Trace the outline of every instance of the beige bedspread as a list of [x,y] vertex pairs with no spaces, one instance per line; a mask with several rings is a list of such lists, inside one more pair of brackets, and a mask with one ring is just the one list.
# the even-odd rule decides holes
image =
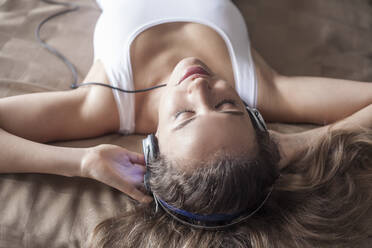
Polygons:
[[[237,2],[245,15],[253,45],[274,68],[287,75],[305,75],[328,76],[368,81],[372,81],[372,0],[355,0],[349,1],[327,0],[240,0]],[[125,208],[129,198],[117,191],[93,180],[46,175],[32,174],[16,175],[0,175],[0,248],[39,247],[83,247],[88,233],[98,221]],[[52,90],[68,90],[72,79],[70,73],[63,63],[41,47],[34,37],[34,30],[40,20],[63,7],[48,5],[37,0],[0,0],[0,97]],[[46,24],[42,32],[42,37],[68,57],[77,67],[80,81],[84,77],[91,65],[93,57],[92,38],[95,22],[101,12],[93,0],[77,0],[81,5],[80,11],[60,17]],[[60,143],[55,145],[84,147],[102,143],[118,144],[133,150],[140,150],[140,137],[113,134],[94,139]],[[279,125],[272,126],[290,132],[303,127]]]

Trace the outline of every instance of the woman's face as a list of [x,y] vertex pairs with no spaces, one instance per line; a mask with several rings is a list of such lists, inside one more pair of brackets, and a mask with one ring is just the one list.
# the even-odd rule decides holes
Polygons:
[[158,127],[156,135],[158,139],[160,152],[168,158],[173,160],[180,161],[190,167],[197,166],[198,162],[207,160],[217,153],[221,152],[233,155],[244,152],[255,153],[256,142],[255,132],[248,114],[243,103],[233,87],[227,82],[219,78],[218,74],[213,72],[201,61],[195,58],[187,58],[180,61],[174,69],[166,86],[162,94],[159,107],[159,118]]

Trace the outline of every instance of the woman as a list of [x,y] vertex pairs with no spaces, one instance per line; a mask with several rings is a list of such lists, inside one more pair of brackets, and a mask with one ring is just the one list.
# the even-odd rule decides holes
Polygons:
[[[187,1],[115,1],[99,1],[103,12],[97,24],[95,34],[95,61],[84,82],[101,82],[129,90],[147,88],[167,83],[165,87],[145,93],[130,95],[103,87],[88,85],[72,91],[43,93],[5,98],[0,100],[0,165],[12,164],[11,168],[0,166],[0,172],[34,172],[94,178],[120,190],[144,204],[121,217],[109,220],[98,226],[91,244],[95,246],[116,247],[147,247],[151,245],[159,247],[272,247],[309,246],[318,241],[344,244],[366,237],[368,209],[371,195],[367,189],[371,183],[370,161],[371,131],[355,132],[353,125],[371,128],[372,86],[366,83],[320,78],[289,78],[274,72],[255,51],[252,59],[247,31],[242,17],[232,2],[227,0]],[[88,138],[118,131],[124,133],[155,133],[160,152],[146,168],[143,156],[113,145],[102,145],[86,149],[53,147],[42,143],[59,140]],[[286,135],[259,128],[259,121],[248,110],[256,106],[268,122],[303,122],[326,124],[345,119],[335,124],[295,135]],[[212,231],[198,227],[228,225],[242,217],[250,217],[238,224]],[[329,151],[335,151],[324,159],[331,170],[327,171],[317,158]],[[143,176],[148,171],[148,189],[153,194],[145,194]],[[338,147],[352,147],[341,154],[329,147],[338,144]],[[347,204],[341,208],[343,200],[360,202],[357,207]],[[348,133],[340,133],[340,129],[349,129]],[[359,166],[348,169],[357,161]],[[328,129],[336,130],[328,136]],[[349,194],[343,196],[349,187]],[[244,102],[250,107],[247,111]],[[202,220],[206,215],[209,220]]]

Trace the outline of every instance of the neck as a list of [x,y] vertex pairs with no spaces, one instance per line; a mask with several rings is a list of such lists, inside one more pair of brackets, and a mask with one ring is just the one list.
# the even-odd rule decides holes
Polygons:
[[[159,106],[161,97],[164,87],[154,89],[150,91],[142,93],[137,93],[135,98],[136,104],[135,103],[136,109],[136,128],[135,132],[142,134],[153,133],[156,131],[158,123],[158,118]],[[164,82],[159,83],[155,84],[158,85],[164,84]]]

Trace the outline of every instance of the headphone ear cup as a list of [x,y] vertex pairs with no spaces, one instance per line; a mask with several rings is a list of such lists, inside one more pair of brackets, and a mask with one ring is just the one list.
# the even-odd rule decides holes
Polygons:
[[263,117],[258,110],[254,108],[253,110],[254,114],[258,121],[259,126],[260,124],[260,129],[263,131],[267,132],[268,130],[265,122],[263,118]]
[[157,139],[155,135],[151,134],[146,137],[146,138],[142,140],[142,146],[145,159],[146,167],[146,172],[144,176],[144,185],[146,189],[149,193],[151,193],[151,189],[149,183],[150,175],[150,171],[149,171],[147,166],[158,158],[159,153],[159,149]]
[[268,130],[265,122],[262,116],[259,111],[255,108],[251,108],[247,106],[246,107],[247,111],[249,114],[251,118],[254,122],[254,125],[262,132],[267,132]]

